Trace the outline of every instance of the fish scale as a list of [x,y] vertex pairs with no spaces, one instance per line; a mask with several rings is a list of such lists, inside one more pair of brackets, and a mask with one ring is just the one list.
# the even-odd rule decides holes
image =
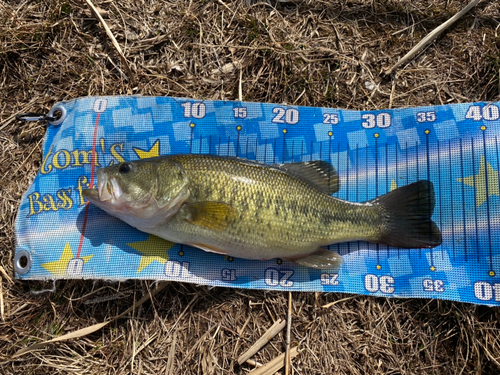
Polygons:
[[[187,172],[192,185],[197,186],[192,190],[203,193],[191,197],[195,201],[222,201],[231,204],[241,212],[240,220],[230,224],[224,233],[206,232],[213,235],[213,241],[222,247],[227,244],[242,255],[251,256],[260,259],[279,257],[293,257],[309,252],[314,248],[334,242],[344,242],[359,232],[359,226],[343,225],[342,218],[328,222],[321,219],[341,210],[346,204],[315,189],[283,173],[261,165],[256,166],[234,159],[221,159],[207,158],[190,155],[178,159]],[[179,225],[179,231],[183,232],[191,229],[190,234],[195,235],[199,228],[186,225],[181,220],[172,222],[170,226]],[[358,206],[350,211],[357,222],[361,223],[363,214],[360,209],[368,211],[373,208]],[[256,182],[249,184],[241,181],[238,177],[244,177]],[[217,181],[212,189],[204,193],[204,187],[213,185]],[[247,239],[241,249],[237,248],[243,238]],[[236,196],[231,194],[235,187],[240,194]],[[297,205],[296,213],[290,208]],[[245,211],[242,206],[249,207]]]
[[[321,248],[330,244],[355,240],[364,240],[404,247],[431,247],[441,242],[441,235],[436,225],[430,219],[434,205],[434,194],[431,182],[421,181],[407,186],[365,203],[353,203],[336,198],[326,193],[338,188],[338,177],[332,166],[322,162],[297,163],[271,166],[238,158],[190,154],[175,155],[124,163],[99,170],[101,191],[106,200],[91,200],[105,210],[139,229],[177,243],[183,243],[209,251],[241,258],[265,260],[275,258],[289,259],[315,268],[330,268],[341,265],[340,256]],[[408,233],[400,240],[401,232]]]

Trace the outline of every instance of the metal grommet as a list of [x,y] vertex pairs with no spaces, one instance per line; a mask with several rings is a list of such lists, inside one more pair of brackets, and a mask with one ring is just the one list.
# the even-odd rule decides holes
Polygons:
[[56,126],[61,124],[65,119],[67,114],[66,108],[62,105],[61,104],[57,104],[47,113],[46,118],[50,125]]
[[32,262],[31,253],[28,251],[23,249],[16,253],[14,259],[14,269],[18,274],[23,275],[29,272],[31,268],[32,264]]

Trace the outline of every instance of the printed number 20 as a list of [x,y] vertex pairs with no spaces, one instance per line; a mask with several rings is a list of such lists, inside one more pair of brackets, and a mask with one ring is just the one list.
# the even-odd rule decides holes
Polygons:
[[366,120],[362,122],[362,124],[363,128],[367,129],[371,129],[375,127],[382,128],[386,128],[390,126],[391,124],[391,117],[389,113],[380,113],[376,115],[374,114],[363,114],[361,119]]
[[299,120],[299,112],[297,109],[293,108],[287,108],[287,109],[280,107],[275,107],[272,112],[277,115],[272,119],[273,124],[274,123],[284,123],[294,125],[292,124],[297,124]]
[[273,268],[269,268],[265,270],[265,281],[267,285],[272,286],[277,286],[279,285],[283,287],[289,287],[293,286],[294,282],[290,279],[294,272],[291,270],[280,270]]

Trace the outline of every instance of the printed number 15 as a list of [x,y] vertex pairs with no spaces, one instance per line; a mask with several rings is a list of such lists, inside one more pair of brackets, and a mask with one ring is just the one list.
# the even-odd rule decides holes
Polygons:
[[235,118],[241,118],[243,119],[247,117],[247,108],[245,107],[235,107],[234,109],[233,107],[234,117]]

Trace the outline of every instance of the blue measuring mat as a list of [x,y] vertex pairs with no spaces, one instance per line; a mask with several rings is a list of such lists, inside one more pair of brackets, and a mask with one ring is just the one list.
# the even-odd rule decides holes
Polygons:
[[[131,279],[170,280],[217,286],[277,290],[339,292],[394,297],[434,298],[490,305],[500,305],[500,205],[499,103],[476,103],[371,111],[360,111],[227,101],[204,101],[180,98],[127,96],[123,97],[87,97],[56,104],[48,115],[58,114],[60,118],[49,123],[43,146],[43,158],[39,173],[22,199],[16,223],[16,252],[14,263],[17,278],[25,280],[72,278],[120,280]],[[282,259],[260,261],[239,259],[206,252],[185,245],[173,244],[135,229],[83,200],[82,190],[96,185],[96,170],[104,166],[162,155],[187,153],[229,155],[271,164],[316,160],[322,159],[332,164],[340,176],[340,190],[333,196],[353,202],[364,202],[420,179],[430,180],[434,186],[436,202],[432,219],[442,231],[442,245],[428,249],[402,249],[360,241],[331,245],[344,259],[342,267],[335,273],[304,267]]]

